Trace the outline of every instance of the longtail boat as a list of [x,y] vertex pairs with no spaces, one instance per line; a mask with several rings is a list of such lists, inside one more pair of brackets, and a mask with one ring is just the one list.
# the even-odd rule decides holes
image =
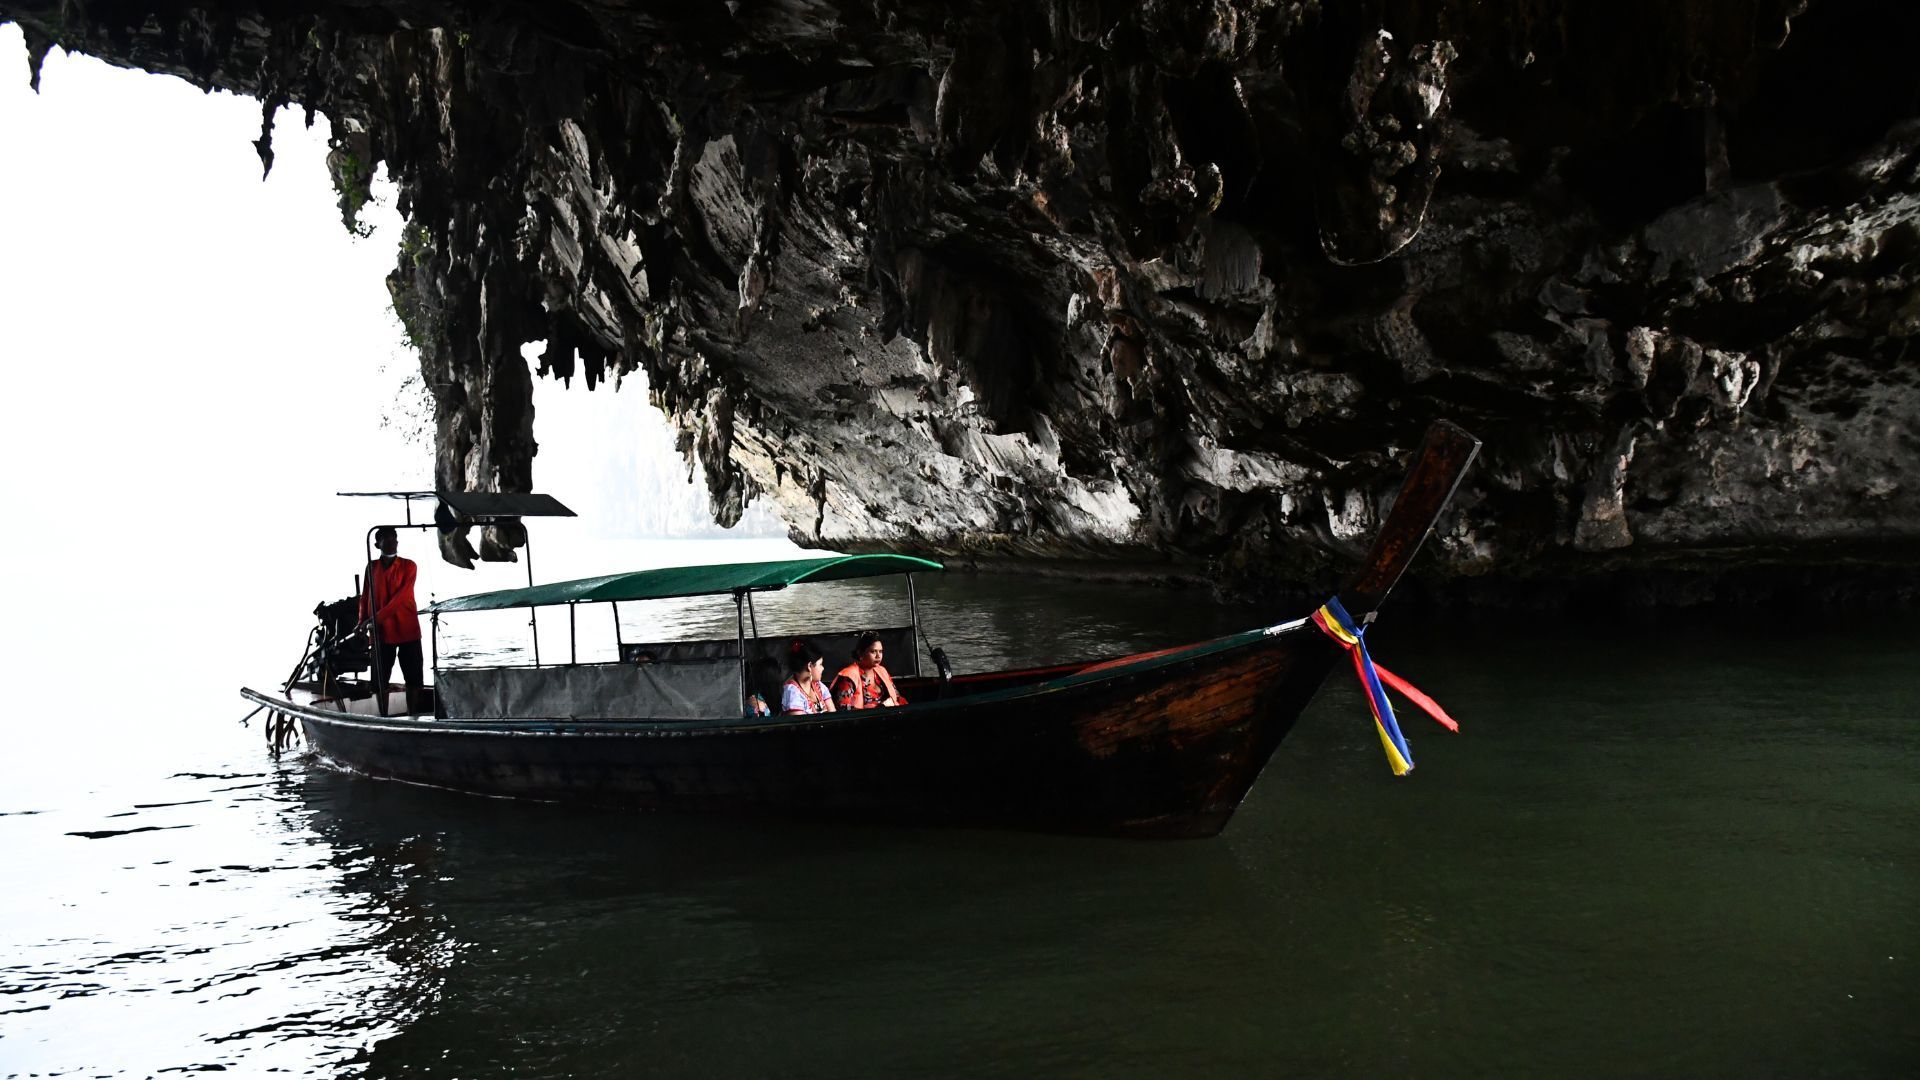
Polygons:
[[[409,715],[379,716],[385,697],[346,673],[305,661],[277,694],[243,688],[242,695],[268,711],[270,739],[303,738],[320,762],[358,774],[485,795],[691,812],[791,815],[1148,837],[1207,837],[1220,832],[1336,662],[1349,657],[1360,676],[1395,772],[1412,767],[1382,686],[1399,685],[1422,707],[1433,704],[1369,660],[1364,631],[1417,552],[1478,449],[1479,441],[1449,423],[1430,429],[1359,573],[1325,606],[1308,616],[1178,648],[1032,669],[953,675],[940,654],[933,674],[920,674],[917,606],[910,625],[881,631],[889,657],[914,656],[913,671],[895,676],[907,706],[794,716],[755,716],[743,707],[768,659],[783,652],[791,637],[761,638],[748,632],[753,594],[808,583],[896,573],[910,575],[940,569],[939,563],[895,554],[640,571],[460,597],[427,607],[435,629],[434,686]],[[615,603],[731,593],[740,616],[734,639],[620,643],[620,662],[513,665],[462,668],[438,662],[438,621],[463,611]],[[829,656],[846,656],[850,627],[808,635]]]

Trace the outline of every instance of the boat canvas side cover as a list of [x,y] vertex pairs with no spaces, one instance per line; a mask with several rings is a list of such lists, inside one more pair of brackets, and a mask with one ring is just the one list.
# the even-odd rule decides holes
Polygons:
[[429,605],[427,612],[440,613],[556,605],[569,603],[646,600],[779,589],[804,582],[845,580],[865,577],[942,570],[939,562],[909,556],[878,554],[765,562],[674,567],[600,576],[452,598]]
[[737,660],[691,660],[668,664],[590,664],[527,668],[452,668],[439,671],[438,688],[448,716],[474,720],[547,719],[580,719],[603,720],[642,718],[681,719],[738,716],[741,712],[740,666]]

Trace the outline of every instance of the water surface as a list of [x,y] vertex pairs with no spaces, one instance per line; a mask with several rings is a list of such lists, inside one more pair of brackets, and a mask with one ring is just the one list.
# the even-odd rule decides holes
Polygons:
[[[1457,738],[1409,717],[1418,771],[1390,777],[1356,691],[1338,675],[1308,712],[1220,839],[1160,843],[601,812],[474,798],[346,777],[267,754],[233,697],[179,695],[141,717],[138,736],[76,706],[44,770],[11,765],[0,803],[0,1075],[142,1076],[211,1068],[324,1076],[1127,1076],[1376,1073],[1423,1075],[1909,1075],[1920,1062],[1915,912],[1920,896],[1920,805],[1912,778],[1920,691],[1912,628],[1780,625],[1505,628],[1385,620],[1374,636],[1379,657],[1445,702],[1465,726]],[[922,617],[963,670],[1152,647],[1269,622],[1283,614],[1222,607],[1181,592],[954,575],[921,583]],[[802,628],[824,610],[858,622],[898,622],[900,594],[866,583],[796,589],[756,605],[765,633]],[[726,632],[734,610],[725,602],[622,610],[628,631]],[[510,653],[521,625],[444,640],[450,652]],[[542,620],[543,649],[564,648],[564,630]]]

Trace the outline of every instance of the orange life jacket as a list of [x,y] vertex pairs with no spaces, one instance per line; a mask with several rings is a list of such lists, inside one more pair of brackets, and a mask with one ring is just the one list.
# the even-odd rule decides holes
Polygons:
[[[855,691],[852,697],[850,707],[856,709],[867,708],[866,701],[873,680],[864,678],[859,664],[854,662],[837,673],[836,678],[847,678],[853,685]],[[885,691],[880,697],[883,702],[890,698],[900,705],[907,704],[906,700],[898,693],[888,673],[883,665],[876,665],[871,671]]]

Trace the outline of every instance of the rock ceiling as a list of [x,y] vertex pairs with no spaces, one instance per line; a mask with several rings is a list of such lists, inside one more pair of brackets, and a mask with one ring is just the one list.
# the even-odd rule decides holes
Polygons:
[[[34,66],[52,45],[318,112],[332,124],[332,167],[349,225],[380,162],[396,180],[407,229],[389,285],[436,395],[440,484],[521,491],[533,484],[533,389],[520,346],[543,339],[543,394],[641,372],[700,470],[721,523],[768,499],[803,543],[972,557],[1146,563],[1255,588],[1323,584],[1356,556],[1425,424],[1447,416],[1487,442],[1425,574],[1485,590],[1555,581],[1708,596],[1743,566],[1796,582],[1845,566],[1896,574],[1920,538],[1920,358],[1907,355],[1920,323],[1920,5],[1864,0],[1190,0],[919,3],[878,0],[198,3],[0,1],[0,15],[24,27]],[[503,557],[517,538],[488,534],[482,554]]]

